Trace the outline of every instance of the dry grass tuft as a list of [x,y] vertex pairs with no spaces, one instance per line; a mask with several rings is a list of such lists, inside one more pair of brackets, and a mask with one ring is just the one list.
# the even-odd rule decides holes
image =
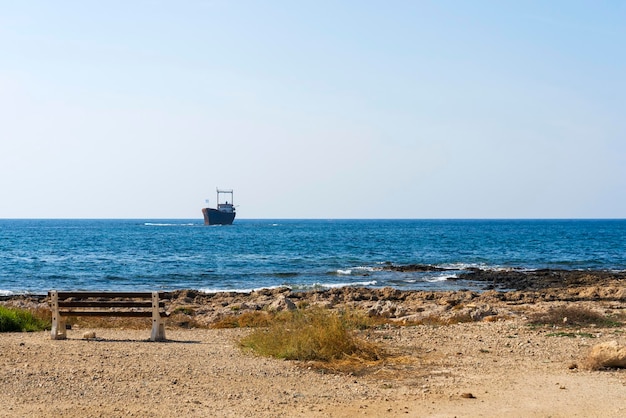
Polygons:
[[72,316],[68,316],[65,322],[73,327],[82,328],[106,328],[110,329],[114,328],[125,329],[140,329],[151,328],[152,324],[151,318],[137,318],[115,317],[94,317]]
[[174,311],[165,321],[166,326],[188,329],[197,328],[208,328],[208,326],[198,321],[194,318],[194,314],[189,314],[184,311]]
[[[68,316],[66,322],[72,326],[77,328],[132,329],[137,330],[142,329],[151,328],[152,322],[151,318],[103,317]],[[195,319],[193,315],[186,314],[182,309],[174,312],[168,317],[163,319],[166,327],[185,328],[185,329],[196,328],[207,328],[207,326]]]
[[[268,327],[274,323],[285,323],[292,320],[292,313],[288,311],[283,311],[279,312],[273,311],[254,311],[226,316],[211,324],[210,328],[251,328]],[[367,315],[364,311],[358,310],[345,310],[338,313],[346,327],[350,329],[362,330],[390,325],[398,326],[403,325],[386,318]],[[310,311],[318,311],[325,310],[324,308],[311,308]],[[299,308],[297,312],[302,312],[307,310],[307,308]]]
[[411,325],[443,326],[452,325],[462,323],[476,322],[476,319],[472,318],[469,313],[459,313],[451,316],[445,317],[437,315],[430,315],[420,319],[419,321],[414,321]]
[[338,313],[344,323],[349,329],[362,330],[385,327],[388,326],[398,326],[403,325],[389,318],[381,316],[370,316],[364,310],[351,309],[343,310]]
[[532,325],[541,325],[565,327],[586,327],[590,326],[607,328],[612,327],[621,326],[622,323],[613,319],[586,308],[574,306],[560,306],[558,307],[550,307],[547,311],[531,314],[529,323]]
[[52,315],[51,312],[50,308],[46,307],[36,307],[32,308],[28,308],[27,310],[32,313],[33,316],[40,319],[44,321],[51,322]]
[[210,328],[218,329],[229,328],[251,328],[266,327],[270,325],[276,316],[276,314],[262,311],[254,311],[250,312],[245,312],[241,314],[227,316],[211,324]]
[[343,315],[331,311],[320,309],[312,309],[283,312],[266,328],[256,330],[240,341],[241,346],[252,350],[261,355],[292,360],[323,362],[352,361],[360,362],[377,361],[384,357],[384,352],[379,345],[358,338]]

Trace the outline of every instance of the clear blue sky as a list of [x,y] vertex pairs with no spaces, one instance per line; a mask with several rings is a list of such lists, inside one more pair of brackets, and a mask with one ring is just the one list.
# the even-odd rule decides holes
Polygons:
[[190,1],[0,1],[0,218],[199,218],[206,198],[215,203],[215,187],[234,189],[240,218],[531,218],[626,217],[626,2],[622,1]]

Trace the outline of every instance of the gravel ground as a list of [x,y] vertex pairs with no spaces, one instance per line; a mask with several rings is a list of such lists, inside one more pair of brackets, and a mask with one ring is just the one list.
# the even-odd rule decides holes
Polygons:
[[[74,329],[68,331],[68,340],[52,341],[47,332],[0,334],[0,380],[3,384],[0,396],[0,417],[48,416],[78,417],[155,416],[277,417],[424,416],[503,416],[626,417],[626,370],[586,371],[577,367],[591,346],[603,341],[615,340],[626,345],[625,328],[584,329],[578,338],[550,336],[555,330],[530,328],[520,317],[489,322],[476,322],[445,326],[416,326],[369,331],[365,336],[384,344],[403,359],[383,365],[368,373],[359,376],[325,373],[301,363],[257,357],[238,348],[237,341],[247,330],[167,329],[167,343],[148,342],[150,330],[98,329]],[[82,340],[85,331],[95,331],[97,340]]]

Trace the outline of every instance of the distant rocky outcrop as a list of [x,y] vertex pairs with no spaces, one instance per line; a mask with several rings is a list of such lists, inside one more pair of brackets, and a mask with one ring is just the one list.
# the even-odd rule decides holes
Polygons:
[[476,268],[472,268],[467,272],[459,274],[458,279],[465,280],[485,282],[498,289],[519,290],[530,290],[552,288],[563,288],[596,285],[595,286],[609,282],[620,281],[626,282],[626,272],[616,272],[599,270],[595,271],[549,269],[529,270],[485,270]]

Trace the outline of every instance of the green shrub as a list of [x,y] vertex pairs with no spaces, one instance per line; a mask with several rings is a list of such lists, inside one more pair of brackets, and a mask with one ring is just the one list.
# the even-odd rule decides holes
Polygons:
[[570,332],[557,332],[553,333],[549,333],[545,335],[548,337],[562,337],[575,338],[579,337],[584,338],[596,338],[594,334],[588,333],[576,332],[578,333]]
[[172,314],[181,313],[185,315],[189,315],[190,316],[195,315],[195,310],[192,308],[191,307],[179,306],[173,310]]
[[21,332],[42,331],[40,330],[50,329],[50,322],[35,315],[30,310],[0,306],[0,332]]

